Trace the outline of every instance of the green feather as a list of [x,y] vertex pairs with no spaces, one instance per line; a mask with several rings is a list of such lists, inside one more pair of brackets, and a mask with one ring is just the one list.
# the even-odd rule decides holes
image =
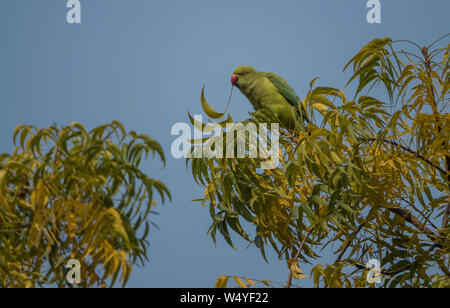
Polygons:
[[306,115],[306,111],[304,109],[303,104],[302,106],[301,101],[292,88],[285,79],[280,76],[276,74],[271,72],[266,72],[268,73],[263,73],[266,78],[268,78],[277,89],[278,91],[290,104],[298,109],[299,103],[301,106],[302,113],[302,117],[306,122],[310,122],[309,121]]
[[293,106],[298,108],[298,105],[299,99],[295,92],[287,82],[287,81],[280,76],[274,73],[269,72],[267,73],[263,73],[266,78],[268,78],[277,89],[280,94]]

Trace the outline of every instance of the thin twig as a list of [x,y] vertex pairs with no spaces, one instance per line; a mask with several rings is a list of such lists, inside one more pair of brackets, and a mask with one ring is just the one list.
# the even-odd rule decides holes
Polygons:
[[368,138],[363,140],[370,142],[377,141],[379,141],[390,144],[394,146],[400,147],[403,150],[415,156],[425,162],[439,171],[444,175],[448,175],[446,171],[440,167],[435,164],[431,161],[417,152],[413,150],[394,141],[384,139],[372,138]]
[[231,100],[234,87],[234,85],[231,89],[228,101],[226,105],[226,107],[224,113],[224,115],[227,111]]
[[[305,243],[312,232],[313,230],[312,226],[303,240],[298,250],[294,259],[294,262],[298,262],[298,259]],[[290,288],[292,285],[292,280],[293,276],[292,274],[292,270],[290,270],[290,271],[287,283],[285,287],[286,288]]]
[[427,46],[427,50],[428,49],[435,44],[445,38],[450,35],[450,33],[447,33],[447,34],[438,39],[429,45]]
[[417,218],[413,215],[412,215],[410,211],[404,209],[398,208],[388,208],[388,210],[397,215],[400,216],[413,225],[419,230],[425,234],[432,242],[436,244],[438,248],[443,248],[442,244],[439,242],[438,237],[436,234],[427,227],[419,222]]
[[356,236],[361,230],[364,226],[365,226],[366,222],[364,222],[356,229],[354,233],[351,237],[347,242],[344,247],[341,251],[335,262],[335,264],[341,261],[342,258],[346,251],[349,247],[351,243]]
[[409,43],[415,46],[420,49],[422,48],[421,46],[414,42],[409,40],[396,40],[391,43],[404,42]]

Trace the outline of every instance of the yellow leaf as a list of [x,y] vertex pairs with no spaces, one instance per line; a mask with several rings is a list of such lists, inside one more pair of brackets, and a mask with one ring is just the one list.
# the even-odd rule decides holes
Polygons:
[[296,279],[301,279],[309,277],[306,275],[302,275],[304,274],[302,270],[299,267],[297,263],[298,262],[292,262],[292,265],[290,267],[291,273],[292,271],[292,276]]
[[21,205],[28,207],[32,209],[34,209],[33,205],[27,202],[26,200],[22,199],[19,198],[18,201]]
[[227,124],[233,124],[234,122],[231,116],[228,113],[228,116],[226,120],[222,121],[219,123],[218,124],[222,127],[226,127]]
[[248,284],[251,285],[255,286],[257,284],[248,278],[244,276],[245,277],[243,277]]
[[124,227],[124,225],[121,217],[119,213],[113,208],[108,208],[105,213],[110,220],[110,224],[113,230],[122,237],[125,241],[129,241],[128,235]]
[[204,95],[204,87],[203,87],[201,95],[201,101],[202,107],[205,113],[210,117],[214,119],[219,119],[223,117],[224,115],[224,113],[219,113],[214,110],[207,102]]
[[328,107],[324,104],[320,103],[314,103],[313,102],[312,107],[317,110],[321,113],[324,114],[328,111]]
[[342,164],[342,160],[341,159],[335,152],[331,152],[330,154],[333,161],[338,164]]
[[7,174],[6,170],[0,170],[0,187],[3,187],[5,184],[6,174]]
[[241,278],[234,276],[233,278],[236,282],[241,288],[248,288],[248,286],[243,282]]
[[226,276],[220,275],[222,276],[219,276],[215,286],[215,288],[226,288],[229,277],[230,276]]

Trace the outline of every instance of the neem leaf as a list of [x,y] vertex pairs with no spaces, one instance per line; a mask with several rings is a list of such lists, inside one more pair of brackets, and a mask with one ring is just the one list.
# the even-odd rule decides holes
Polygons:
[[215,286],[215,288],[226,288],[229,277],[230,276],[226,276],[220,275],[222,276],[219,276]]
[[236,282],[241,288],[248,288],[248,286],[243,282],[241,278],[234,276],[233,278]]
[[201,101],[202,107],[205,113],[210,117],[214,119],[219,119],[223,117],[224,115],[224,113],[219,113],[214,110],[207,102],[204,95],[204,87],[203,86],[201,96]]

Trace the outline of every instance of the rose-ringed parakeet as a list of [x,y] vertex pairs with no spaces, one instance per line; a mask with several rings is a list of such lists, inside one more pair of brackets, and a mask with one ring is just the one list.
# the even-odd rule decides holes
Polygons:
[[[303,127],[303,121],[308,121],[306,113],[300,100],[294,91],[286,81],[286,80],[274,73],[260,72],[249,66],[238,66],[234,71],[231,78],[231,83],[238,88],[247,98],[253,106],[256,111],[264,109],[276,115],[281,122],[287,127],[293,129],[298,123]],[[301,114],[298,107],[301,106]]]

